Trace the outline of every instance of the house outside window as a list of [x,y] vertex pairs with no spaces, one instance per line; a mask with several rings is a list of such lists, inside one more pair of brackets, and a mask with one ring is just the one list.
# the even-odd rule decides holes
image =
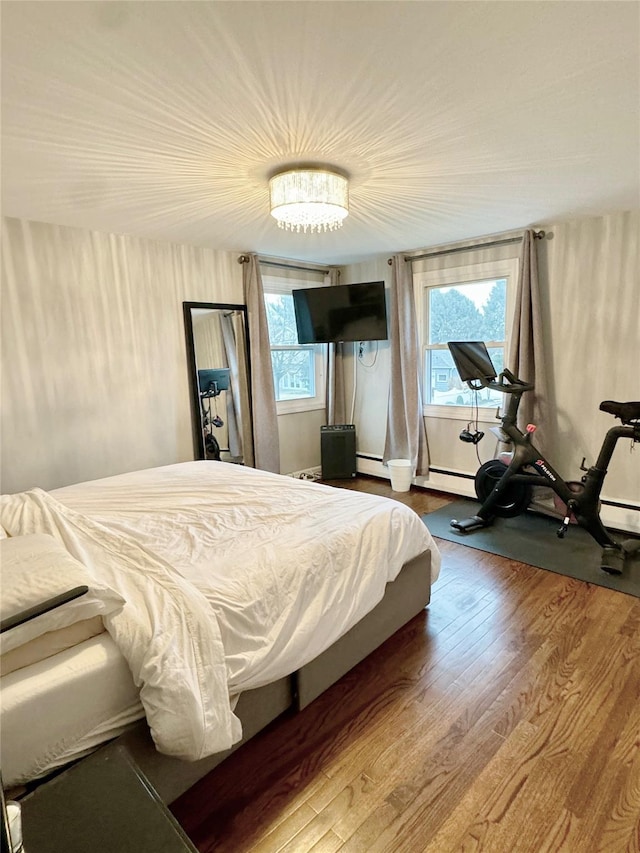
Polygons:
[[308,411],[325,407],[325,377],[326,345],[298,344],[292,290],[307,286],[318,286],[325,283],[321,276],[309,281],[292,278],[290,274],[285,277],[266,275],[262,273],[266,312],[270,338],[272,367],[277,409],[279,414]]
[[474,392],[460,379],[447,346],[448,341],[481,340],[485,342],[497,373],[505,366],[514,291],[517,284],[518,259],[510,259],[418,274],[413,278],[416,285],[416,299],[422,320],[421,329],[424,415],[468,420],[470,407],[496,409],[502,405],[503,395],[488,389]]

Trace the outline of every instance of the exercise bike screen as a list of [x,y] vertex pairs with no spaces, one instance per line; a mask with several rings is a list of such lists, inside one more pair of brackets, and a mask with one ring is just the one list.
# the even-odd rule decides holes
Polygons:
[[230,373],[230,368],[219,368],[217,369],[198,369],[198,377],[199,389],[201,394],[211,394],[216,395],[220,392],[229,389]]
[[459,375],[462,381],[479,380],[483,379],[488,380],[494,379],[497,375],[485,344],[481,341],[465,341],[461,342],[451,342],[447,344]]

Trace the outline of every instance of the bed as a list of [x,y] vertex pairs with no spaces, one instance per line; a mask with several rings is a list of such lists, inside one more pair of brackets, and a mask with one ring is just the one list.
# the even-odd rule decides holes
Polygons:
[[[20,573],[41,561],[58,584],[85,581],[91,588],[77,616],[60,607],[70,625],[54,626],[64,638],[46,652],[36,651],[2,675],[2,770],[5,786],[31,782],[109,742],[126,746],[166,803],[173,800],[242,743],[287,709],[304,707],[426,606],[440,566],[440,552],[418,515],[400,502],[222,462],[198,461],[138,471],[46,492],[36,489],[0,498],[0,523],[10,538],[0,543],[11,555],[7,572],[3,550],[3,608],[17,605],[4,588],[15,576],[18,600],[30,583]],[[2,646],[2,659],[49,640],[55,631],[33,619],[29,634]],[[72,640],[67,637],[79,625],[94,625]],[[43,595],[39,584],[29,595]]]

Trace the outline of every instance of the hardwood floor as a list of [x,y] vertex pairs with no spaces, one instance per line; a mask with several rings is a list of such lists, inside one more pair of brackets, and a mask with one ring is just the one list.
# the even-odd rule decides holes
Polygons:
[[[311,853],[448,853],[452,851],[503,853],[627,853],[640,852],[640,599],[438,539],[444,562],[428,608],[300,714],[281,718],[237,752],[171,807],[201,853]],[[392,493],[387,482],[360,477],[356,482],[338,481],[334,485],[389,495],[424,513],[447,503],[447,497],[413,489],[408,493]]]

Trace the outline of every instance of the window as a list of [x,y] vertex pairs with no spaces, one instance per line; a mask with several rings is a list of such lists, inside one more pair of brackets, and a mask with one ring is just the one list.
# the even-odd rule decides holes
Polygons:
[[508,347],[507,331],[509,327],[511,296],[517,280],[517,259],[417,274],[418,299],[422,306],[422,336],[425,415],[468,419],[471,405],[494,410],[502,404],[502,395],[487,388],[475,393],[460,379],[447,346],[449,340],[481,340],[485,342],[497,373],[504,368],[505,353]]
[[269,330],[274,385],[278,414],[312,410],[325,407],[325,345],[302,345],[298,343],[295,315],[291,290],[306,286],[316,286],[323,281],[312,283],[263,275],[267,319]]

